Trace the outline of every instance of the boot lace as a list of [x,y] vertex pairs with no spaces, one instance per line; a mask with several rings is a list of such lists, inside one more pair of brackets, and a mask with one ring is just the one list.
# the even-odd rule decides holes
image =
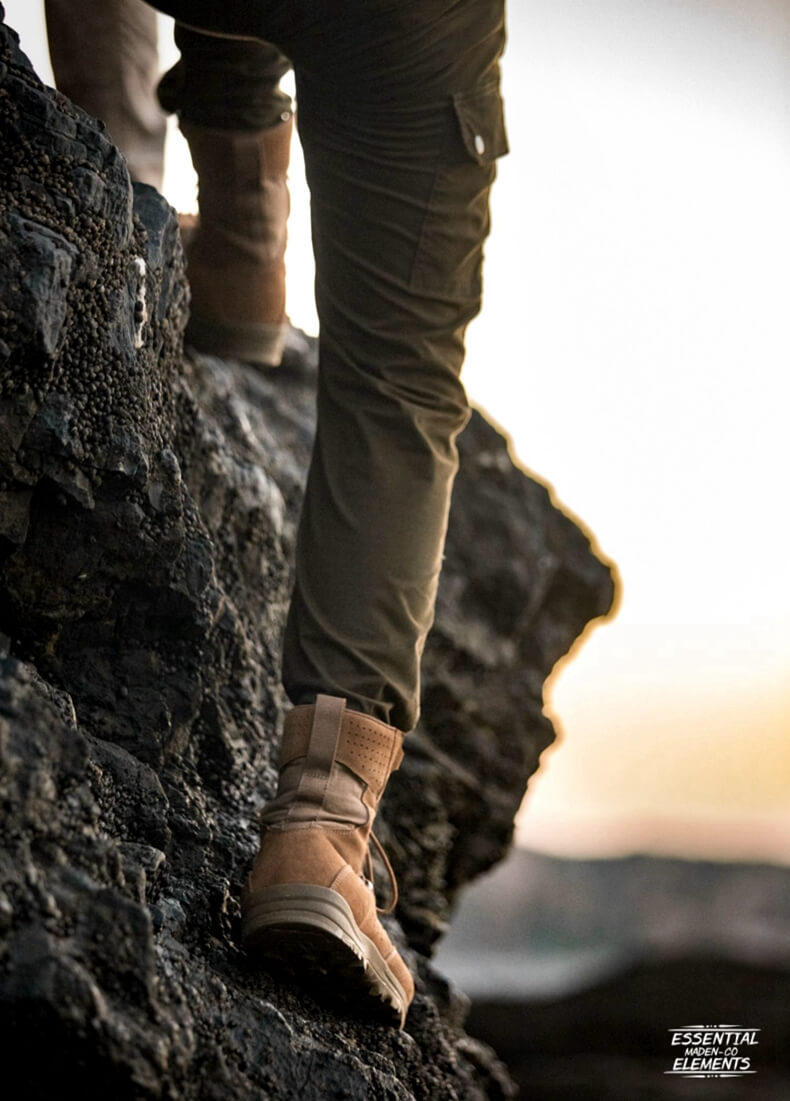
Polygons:
[[[390,899],[386,907],[375,906],[378,913],[387,914],[392,913],[397,905],[398,899],[398,892],[397,881],[389,859],[384,848],[374,833],[370,832],[370,840],[375,848],[385,868],[389,879]],[[366,856],[365,873],[370,885],[374,889],[374,881],[373,862],[369,846]]]

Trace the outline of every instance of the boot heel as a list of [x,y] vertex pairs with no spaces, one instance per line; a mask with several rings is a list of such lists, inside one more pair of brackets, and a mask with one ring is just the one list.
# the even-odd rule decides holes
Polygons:
[[246,904],[242,927],[242,937],[245,947],[260,940],[259,934],[266,929],[283,926],[294,927],[317,928],[336,936],[362,959],[365,955],[362,942],[363,934],[359,931],[350,908],[343,897],[332,889],[309,884],[287,884],[260,889],[251,893]]
[[242,928],[242,940],[246,951],[277,966],[291,977],[309,979],[316,985],[331,986],[334,996],[342,987],[346,1002],[353,1007],[361,989],[379,999],[380,1016],[402,1028],[410,999],[374,943],[359,929],[348,903],[336,890],[309,884],[287,884],[263,888],[250,893],[245,906]]

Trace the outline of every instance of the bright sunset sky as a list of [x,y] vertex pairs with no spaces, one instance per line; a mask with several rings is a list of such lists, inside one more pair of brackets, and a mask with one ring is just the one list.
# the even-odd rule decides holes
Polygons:
[[563,732],[561,744],[546,755],[521,816],[521,841],[576,852],[638,847],[716,856],[790,858],[790,583],[787,497],[790,253],[790,8],[780,0],[553,0],[510,3],[511,43],[505,67],[512,155],[502,169],[494,211],[503,232],[490,246],[485,330],[506,346],[503,370],[493,370],[481,327],[471,334],[467,380],[470,390],[510,432],[522,462],[554,485],[557,498],[589,527],[622,574],[622,604],[615,621],[596,629],[554,681],[549,702]]
[[[510,0],[510,42],[503,66],[511,155],[502,161],[494,198],[483,316],[470,327],[465,377],[470,396],[510,434],[518,460],[553,488],[557,502],[580,519],[621,573],[622,598],[616,619],[595,628],[553,678],[547,702],[562,735],[531,785],[519,822],[520,843],[563,853],[604,854],[633,849],[722,857],[790,860],[790,529],[787,506],[790,243],[790,6],[778,0]],[[289,254],[289,311],[295,322],[315,332],[307,205],[297,149],[294,159]],[[52,82],[38,2],[5,0],[8,19],[44,81]],[[173,132],[164,191],[175,207],[194,210],[194,183],[181,137]],[[168,22],[162,20],[163,66],[173,59]]]

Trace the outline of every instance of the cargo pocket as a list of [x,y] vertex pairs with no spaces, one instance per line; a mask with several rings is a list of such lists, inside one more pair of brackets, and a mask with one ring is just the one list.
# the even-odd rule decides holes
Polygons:
[[413,267],[411,283],[415,289],[442,290],[479,296],[481,288],[483,245],[489,231],[489,192],[496,173],[496,160],[508,151],[503,105],[497,81],[452,96],[452,115],[449,135],[437,166],[432,190],[426,211]]

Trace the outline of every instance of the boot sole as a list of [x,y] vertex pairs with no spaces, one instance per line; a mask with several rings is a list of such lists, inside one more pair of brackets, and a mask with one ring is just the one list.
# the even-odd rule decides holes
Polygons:
[[254,892],[245,904],[242,922],[242,940],[247,953],[264,959],[276,969],[295,979],[308,979],[311,985],[353,1011],[371,1013],[384,1022],[403,1028],[408,1007],[406,993],[373,942],[360,930],[345,899],[335,890],[306,884],[272,886]]
[[192,315],[188,321],[185,334],[185,342],[196,350],[220,358],[239,360],[263,367],[277,367],[281,363],[286,341],[286,323],[226,323],[208,320]]

